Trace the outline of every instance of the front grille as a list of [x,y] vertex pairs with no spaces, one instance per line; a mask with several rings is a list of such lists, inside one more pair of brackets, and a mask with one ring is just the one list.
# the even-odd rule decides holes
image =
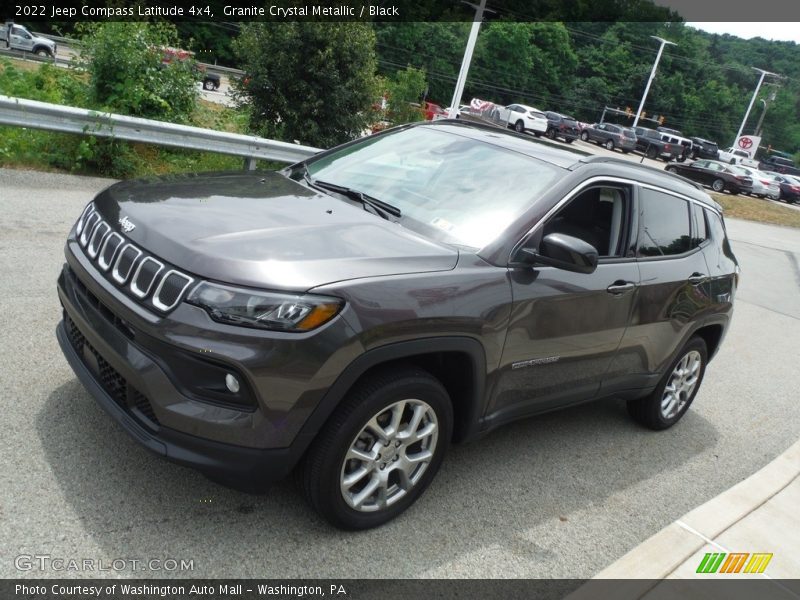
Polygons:
[[128,241],[100,216],[91,203],[81,216],[76,227],[77,238],[86,255],[109,280],[131,297],[146,307],[159,313],[167,313],[175,308],[195,279],[174,268]]
[[150,426],[158,426],[159,422],[147,397],[127,381],[88,341],[72,319],[65,311],[64,318],[68,339],[82,361],[93,373],[100,386],[104,389],[118,406],[137,417],[141,421]]

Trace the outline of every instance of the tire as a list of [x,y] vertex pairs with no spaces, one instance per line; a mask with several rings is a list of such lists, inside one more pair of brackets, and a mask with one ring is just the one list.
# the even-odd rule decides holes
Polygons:
[[711,187],[715,192],[722,192],[724,189],[725,185],[723,180],[718,178],[719,179],[716,179],[712,182]]
[[667,166],[665,170],[668,172],[675,174],[678,174],[678,169],[674,166]]
[[[664,430],[678,422],[688,409],[701,386],[708,360],[706,342],[701,338],[695,335],[688,342],[668,368],[654,391],[641,399],[628,401],[627,409],[631,417],[640,424],[652,430]],[[670,392],[667,388],[672,388],[675,392]]]
[[632,151],[625,149],[624,149],[622,151],[624,154],[628,154]]
[[609,139],[605,142],[604,146],[607,150],[612,151],[614,151],[615,147],[613,140]]
[[519,133],[524,133],[525,129],[524,122],[521,120],[517,120],[514,126],[515,131]]
[[647,149],[645,154],[647,158],[654,160],[657,160],[658,156],[658,151],[656,147],[654,146],[649,146]]
[[51,53],[48,49],[44,48],[39,48],[35,51],[35,55],[42,57],[52,57]]
[[212,91],[216,89],[216,86],[214,82],[210,80],[205,80],[203,83],[203,88],[207,91]]
[[[416,367],[408,366],[377,371],[357,384],[333,414],[310,448],[303,465],[302,482],[307,500],[331,524],[342,529],[359,530],[380,526],[396,517],[413,504],[429,485],[439,468],[451,438],[453,414],[450,398],[441,383],[427,372]],[[410,443],[404,441],[410,434],[413,416],[418,411],[423,415],[413,432],[427,432],[420,440]],[[428,459],[413,463],[405,461],[407,456],[420,455],[430,453]],[[399,414],[400,424],[393,426],[390,419]],[[372,421],[381,428],[382,435],[369,425]],[[351,450],[357,450],[363,458],[352,457]],[[401,485],[404,472],[407,490]],[[382,506],[380,491],[384,493]]]
[[589,137],[588,132],[585,132],[585,131],[580,134],[580,139],[585,142],[587,142],[589,141]]
[[733,159],[730,159],[729,164],[733,165],[737,164],[736,163],[735,159],[731,158]]
[[555,140],[556,136],[556,132],[554,129],[550,128],[546,131],[546,135],[549,139],[554,140]]
[[575,140],[575,138],[565,138],[565,142],[568,144],[572,144]]

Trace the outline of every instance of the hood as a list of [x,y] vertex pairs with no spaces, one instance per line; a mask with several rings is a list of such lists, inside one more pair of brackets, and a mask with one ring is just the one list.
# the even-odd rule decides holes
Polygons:
[[357,278],[449,270],[454,268],[458,258],[458,251],[428,239],[364,210],[360,205],[310,189],[275,172],[248,172],[174,176],[126,181],[107,188],[96,197],[95,205],[107,222],[120,230],[119,221],[125,219],[128,232],[119,232],[144,249],[181,269],[205,279],[261,288],[302,291],[328,283]]

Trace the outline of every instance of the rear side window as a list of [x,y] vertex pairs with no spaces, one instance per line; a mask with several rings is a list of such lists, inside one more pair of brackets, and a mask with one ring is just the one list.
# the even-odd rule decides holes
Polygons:
[[691,209],[694,223],[693,224],[692,247],[693,248],[700,246],[708,239],[706,219],[703,208],[697,204],[692,204]]
[[691,249],[691,235],[689,203],[677,197],[645,188],[640,188],[640,231],[637,257],[648,257],[667,256],[683,254]]

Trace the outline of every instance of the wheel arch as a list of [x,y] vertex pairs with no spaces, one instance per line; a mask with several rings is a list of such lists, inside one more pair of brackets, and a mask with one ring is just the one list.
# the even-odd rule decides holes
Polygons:
[[486,365],[485,352],[481,343],[473,338],[453,336],[429,338],[388,344],[365,352],[350,363],[326,392],[316,408],[303,426],[293,444],[293,455],[299,460],[305,451],[353,386],[376,369],[405,364],[414,365],[427,371],[441,382],[450,396],[454,412],[453,441],[463,441],[476,437],[485,395]]
[[706,342],[708,361],[710,362],[718,350],[723,338],[725,327],[719,323],[711,323],[703,326],[694,331],[692,335],[700,337]]

